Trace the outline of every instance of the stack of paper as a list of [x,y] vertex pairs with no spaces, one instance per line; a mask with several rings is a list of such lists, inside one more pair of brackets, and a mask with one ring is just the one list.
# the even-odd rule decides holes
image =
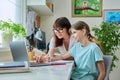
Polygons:
[[0,62],[0,73],[5,73],[18,72],[25,72],[29,71],[29,69],[28,62]]

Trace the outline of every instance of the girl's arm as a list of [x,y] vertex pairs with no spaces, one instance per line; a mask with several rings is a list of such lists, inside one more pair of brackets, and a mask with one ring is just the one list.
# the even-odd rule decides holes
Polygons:
[[105,69],[104,62],[102,61],[98,61],[97,64],[99,72],[99,75],[97,80],[104,80],[105,74]]
[[66,59],[71,57],[69,53],[68,52],[64,54],[63,55],[51,57],[52,61],[59,60],[61,60]]
[[[55,53],[54,48],[50,48],[48,52],[48,53],[50,56],[51,57],[55,57],[56,55],[55,56],[54,51]],[[73,60],[73,57],[69,56],[71,57],[65,58],[65,60]],[[65,52],[65,54],[66,54],[66,53]]]

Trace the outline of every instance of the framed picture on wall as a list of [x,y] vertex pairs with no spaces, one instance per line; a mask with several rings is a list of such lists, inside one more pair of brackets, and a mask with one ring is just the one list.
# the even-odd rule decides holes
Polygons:
[[106,22],[115,22],[119,24],[120,24],[120,9],[105,9],[103,13],[103,20]]
[[102,15],[102,0],[73,0],[71,1],[72,5],[72,17],[101,17]]

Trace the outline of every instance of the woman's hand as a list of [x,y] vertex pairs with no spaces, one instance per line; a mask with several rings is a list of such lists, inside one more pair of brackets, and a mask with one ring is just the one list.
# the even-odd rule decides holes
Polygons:
[[51,59],[48,54],[44,54],[41,56],[34,56],[34,60],[35,59],[37,63],[48,62],[52,61],[51,60]]
[[33,57],[36,62],[38,63],[42,63],[43,62],[42,57],[43,56],[35,56]]

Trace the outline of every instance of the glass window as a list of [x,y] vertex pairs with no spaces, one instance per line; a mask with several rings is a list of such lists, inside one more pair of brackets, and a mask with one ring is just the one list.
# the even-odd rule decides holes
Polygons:
[[[22,22],[21,18],[22,20],[21,15],[22,17],[22,6],[21,8],[22,4],[22,3],[20,2],[24,0],[1,0],[0,3],[0,11],[1,9],[0,15],[0,19],[4,21],[7,21],[9,19],[13,21],[14,22],[18,23],[22,23],[21,20]],[[1,47],[2,39],[1,30],[0,32],[0,45]]]

